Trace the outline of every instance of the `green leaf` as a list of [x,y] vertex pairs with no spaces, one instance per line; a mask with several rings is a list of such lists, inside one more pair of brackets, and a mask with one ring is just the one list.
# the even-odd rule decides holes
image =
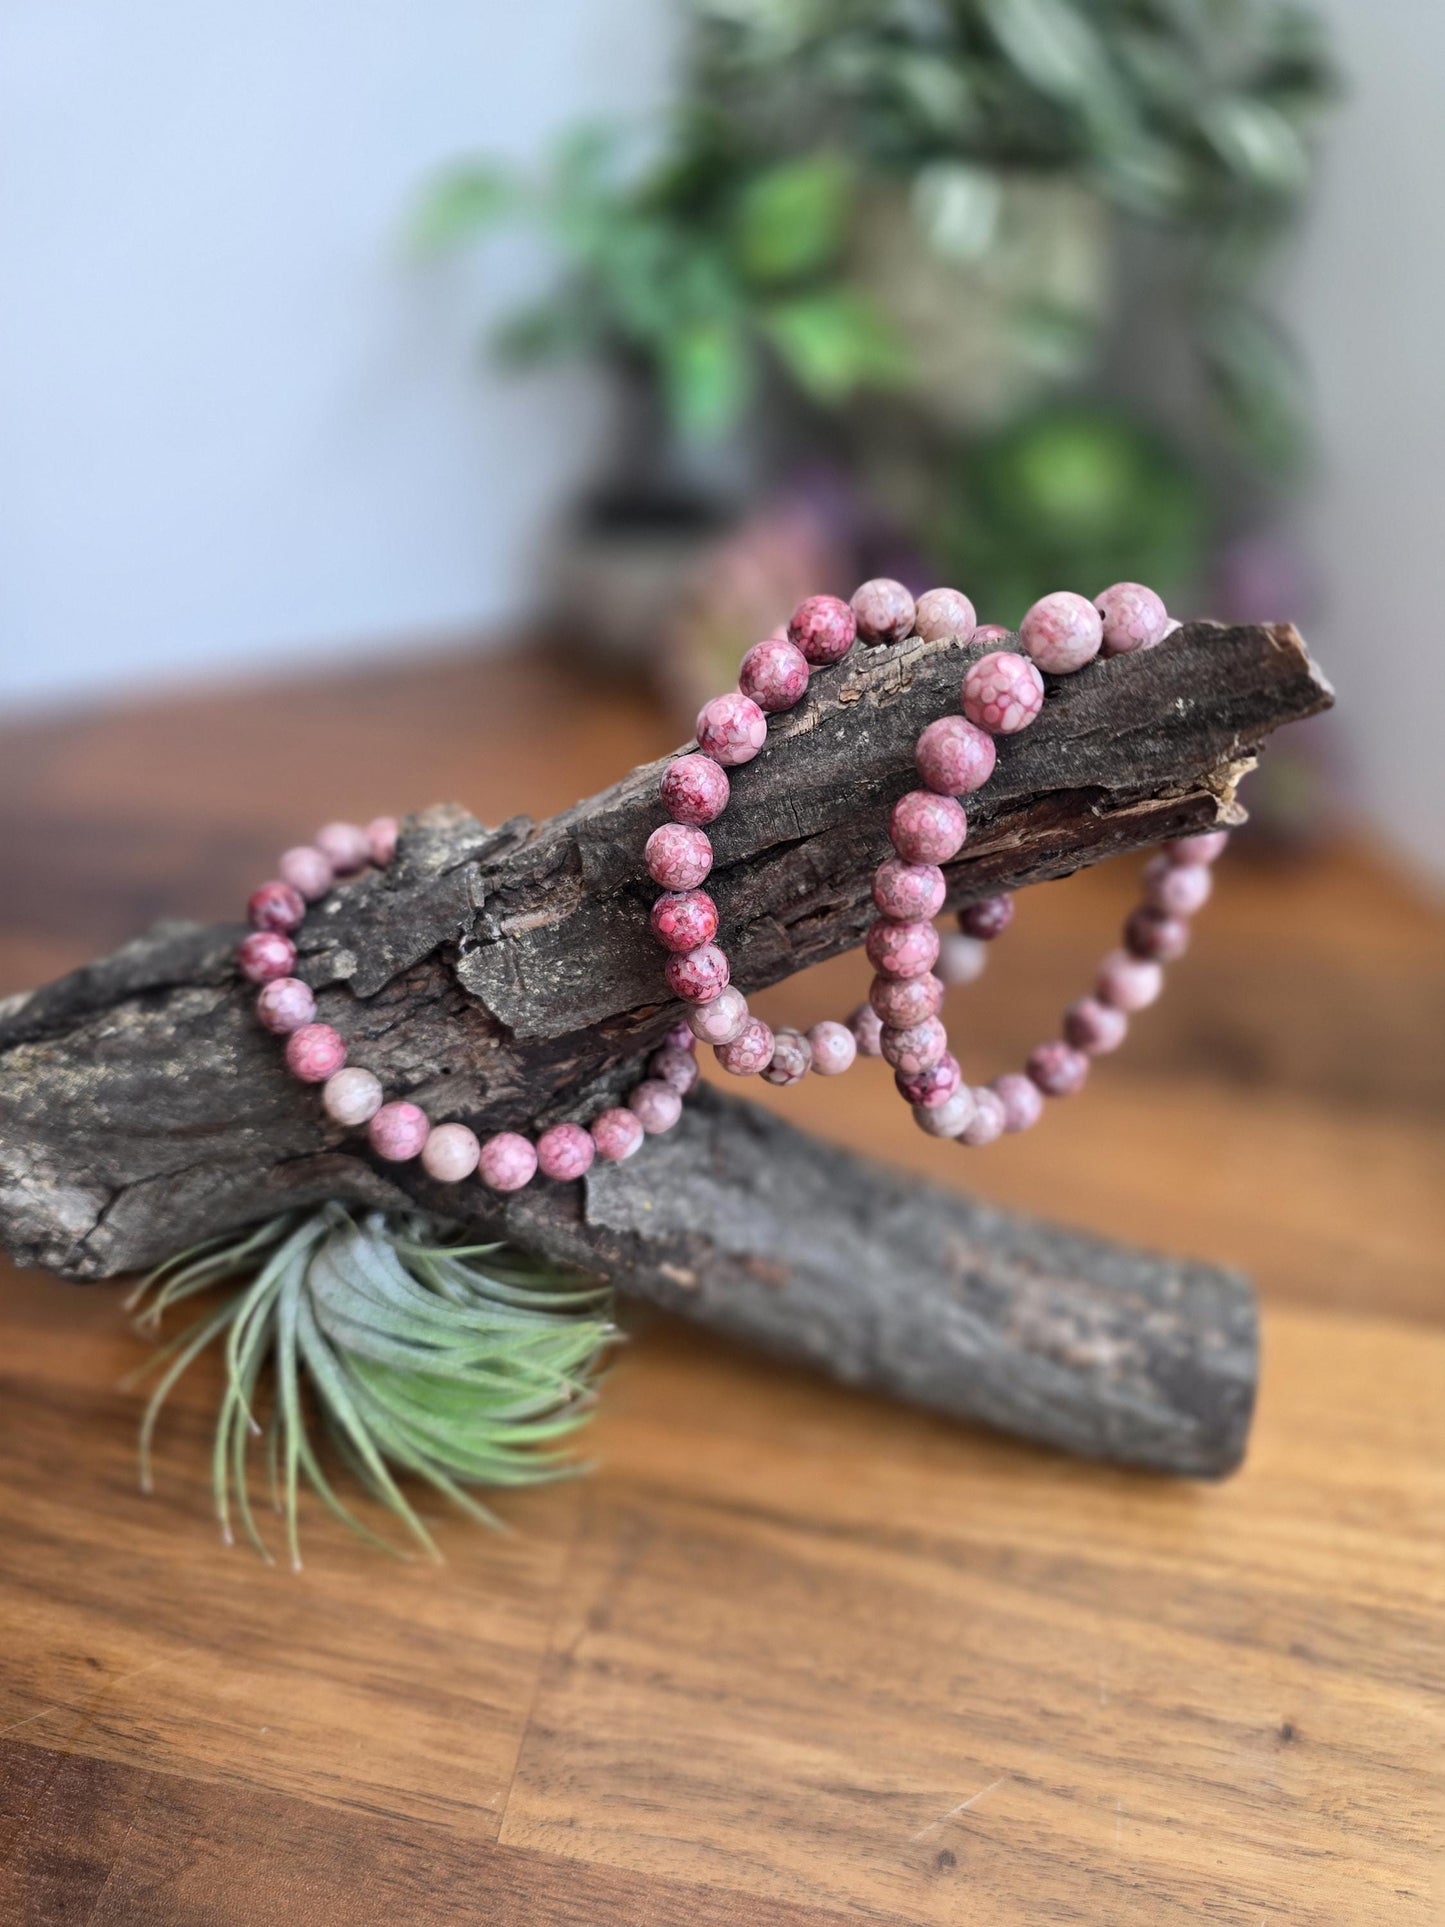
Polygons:
[[421,199],[413,215],[410,228],[413,244],[424,253],[441,253],[475,237],[517,211],[524,197],[516,177],[498,164],[478,162],[456,168],[436,181]]
[[837,257],[845,239],[851,200],[852,175],[849,166],[837,155],[822,153],[770,167],[750,180],[739,200],[736,223],[738,256],[744,277],[758,284],[800,279],[825,270]]
[[662,370],[669,409],[683,437],[695,441],[718,440],[738,424],[752,389],[752,367],[745,340],[739,327],[728,322],[703,320],[683,327],[662,345]]
[[814,400],[830,407],[843,403],[861,388],[895,388],[906,382],[909,367],[899,342],[864,296],[850,290],[839,289],[771,304],[760,316],[760,324],[785,366],[803,391]]

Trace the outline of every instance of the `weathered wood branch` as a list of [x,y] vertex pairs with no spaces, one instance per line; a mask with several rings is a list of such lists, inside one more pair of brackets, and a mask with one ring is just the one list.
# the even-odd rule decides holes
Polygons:
[[[1253,1316],[1246,1285],[1229,1275],[1139,1259],[895,1179],[721,1099],[699,1104],[676,1136],[577,1188],[540,1187],[503,1207],[478,1186],[442,1193],[412,1168],[383,1167],[323,1124],[315,1097],[286,1078],[274,1040],[257,1030],[231,961],[238,929],[168,925],[89,968],[0,1006],[0,1238],[17,1258],[89,1279],[144,1265],[198,1237],[291,1203],[331,1196],[384,1205],[414,1200],[614,1276],[619,1285],[846,1376],[1085,1451],[1205,1473],[1237,1459],[1250,1402]],[[413,818],[393,869],[340,890],[306,925],[301,970],[360,1061],[431,1109],[490,1129],[588,1113],[635,1078],[637,1057],[678,1014],[660,995],[639,851],[657,817],[655,765],[539,826],[522,818],[490,831],[455,807]],[[1331,693],[1293,629],[1197,625],[1159,649],[1056,682],[1036,727],[1001,744],[997,774],[970,809],[970,841],[948,872],[951,904],[1062,873],[1167,835],[1240,820],[1234,787],[1267,733],[1327,705]],[[716,827],[714,889],[737,982],[752,991],[861,941],[889,803],[912,783],[911,748],[924,721],[953,707],[972,646],[913,641],[819,673],[799,710],[774,721],[765,754],[735,776],[732,806]],[[851,1204],[837,1237],[784,1198],[821,1199]]]

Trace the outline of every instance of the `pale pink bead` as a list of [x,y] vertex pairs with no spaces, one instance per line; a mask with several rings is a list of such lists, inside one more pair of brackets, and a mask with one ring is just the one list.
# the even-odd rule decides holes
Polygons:
[[788,637],[811,665],[832,664],[848,654],[856,638],[857,623],[852,607],[841,599],[827,594],[805,598],[795,609],[788,625]]
[[825,1076],[841,1075],[851,1068],[856,1059],[858,1047],[855,1037],[846,1025],[832,1020],[822,1020],[811,1027],[807,1034],[812,1053],[812,1066],[817,1074]]
[[1123,1043],[1128,1027],[1128,1018],[1123,1010],[1092,997],[1084,997],[1069,1005],[1064,1012],[1063,1027],[1065,1041],[1074,1048],[1092,1056],[1110,1053]]
[[711,870],[713,858],[710,840],[703,829],[670,822],[653,829],[645,844],[645,861],[652,879],[668,891],[681,892],[691,890],[703,882]]
[[913,790],[898,798],[890,814],[890,837],[899,856],[910,862],[939,864],[949,861],[963,846],[967,831],[967,815],[955,798],[924,790]]
[[1042,1094],[1029,1077],[1021,1073],[1004,1073],[992,1082],[991,1087],[1003,1106],[1006,1132],[1015,1133],[1032,1128],[1042,1116],[1044,1107]]
[[523,1188],[535,1174],[537,1167],[536,1149],[527,1138],[515,1132],[501,1132],[482,1142],[479,1161],[479,1175],[484,1183],[497,1192],[509,1193]]
[[1099,611],[1081,595],[1059,590],[1036,601],[1025,614],[1019,630],[1020,646],[1041,670],[1060,675],[1076,672],[1097,655],[1102,643],[1102,624]]
[[295,978],[285,977],[268,982],[259,992],[255,1006],[258,1019],[265,1028],[278,1035],[287,1035],[314,1021],[316,1007],[314,994],[306,984]]
[[999,894],[965,906],[956,914],[961,934],[985,943],[993,942],[1008,926],[1012,920],[1015,906],[1011,894]]
[[391,1162],[406,1162],[420,1155],[426,1144],[431,1131],[430,1119],[422,1108],[408,1101],[398,1100],[383,1105],[368,1122],[367,1133],[369,1144],[378,1157]]
[[969,667],[962,684],[962,707],[967,720],[995,735],[1017,733],[1033,723],[1043,706],[1044,686],[1040,672],[1026,656],[1001,649],[985,655]]
[[737,1037],[727,1044],[716,1047],[715,1056],[720,1065],[733,1075],[744,1076],[761,1073],[771,1060],[775,1047],[775,1038],[771,1027],[758,1018],[750,1017]]
[[744,656],[739,673],[739,690],[767,714],[781,712],[793,708],[808,690],[809,664],[801,650],[789,640],[773,637],[757,643]]
[[479,1166],[480,1144],[475,1134],[467,1127],[459,1123],[445,1123],[431,1128],[421,1151],[421,1165],[428,1175],[439,1182],[456,1183],[470,1176]]
[[927,591],[918,598],[914,615],[914,630],[917,635],[929,641],[936,641],[951,638],[966,642],[973,636],[977,623],[975,606],[967,596],[953,588],[939,587]]
[[939,935],[931,923],[922,921],[906,923],[880,919],[871,926],[866,941],[866,954],[877,972],[890,977],[916,977],[931,971],[939,950]]
[[291,1032],[287,1039],[285,1050],[285,1061],[290,1072],[301,1081],[309,1083],[324,1083],[345,1064],[347,1046],[332,1026],[320,1023],[311,1023]]
[[664,1133],[674,1127],[682,1113],[682,1097],[662,1080],[648,1079],[636,1086],[627,1099],[627,1106],[638,1119],[646,1133],[650,1135]]
[[305,901],[293,886],[279,879],[262,884],[247,900],[247,917],[254,930],[287,933],[297,930],[305,920],[306,908]]
[[869,991],[869,1004],[885,1026],[905,1030],[937,1015],[943,1006],[945,986],[937,974],[926,974],[907,978],[892,978],[882,975],[875,976]]
[[1161,640],[1167,640],[1184,626],[1179,619],[1170,619],[1165,626]]
[[882,862],[875,873],[872,891],[874,903],[881,914],[894,920],[909,921],[934,918],[942,907],[947,886],[942,870],[932,863],[910,863],[897,856]]
[[1162,639],[1169,619],[1164,603],[1156,593],[1142,584],[1121,581],[1106,589],[1095,598],[1095,606],[1102,623],[1102,653],[1107,657],[1152,648]]
[[[649,1077],[659,1079],[685,1097],[698,1081],[700,1074],[699,1066],[693,1050],[665,1046],[652,1053],[648,1060],[647,1069]],[[690,1046],[693,1040],[689,1037]]]
[[932,1016],[906,1029],[896,1029],[885,1024],[880,1041],[882,1058],[901,1074],[912,1077],[940,1063],[947,1054],[948,1040],[946,1028],[937,1016]]
[[332,886],[335,874],[332,864],[321,850],[313,846],[295,846],[283,852],[278,862],[278,876],[311,903],[324,896]]
[[685,1022],[680,1022],[672,1026],[662,1037],[660,1048],[668,1048],[694,1052],[696,1047],[696,1040]]
[[975,645],[985,644],[989,645],[1013,641],[1016,633],[1003,625],[995,624],[986,624],[977,626],[971,639]]
[[1107,954],[1100,964],[1095,985],[1095,996],[1103,1003],[1125,1012],[1137,1012],[1151,1005],[1160,995],[1163,985],[1163,970],[1159,963],[1133,956],[1127,950],[1119,949]]
[[993,773],[997,753],[993,737],[961,716],[946,715],[927,725],[918,738],[914,762],[928,789],[950,796],[968,794],[980,789]]
[[752,761],[767,741],[767,724],[765,714],[752,699],[736,691],[712,699],[699,711],[696,733],[700,750],[722,766],[733,767]]
[[729,800],[730,783],[725,771],[711,757],[693,751],[670,762],[660,782],[660,797],[673,821],[695,827],[702,827],[712,822],[723,813]]
[[882,1022],[869,1003],[856,1008],[848,1019],[848,1025],[860,1055],[877,1058],[881,1055],[881,1044]]
[[354,823],[337,821],[325,825],[316,833],[314,844],[330,861],[336,874],[342,876],[354,873],[365,867],[370,861],[370,843],[366,830]]
[[379,868],[387,868],[394,859],[399,837],[399,822],[395,816],[377,816],[366,825],[365,832],[371,862]]
[[1178,866],[1206,865],[1214,863],[1224,851],[1231,838],[1228,830],[1218,830],[1169,841],[1163,846],[1172,861]]
[[1089,1058],[1060,1039],[1038,1045],[1027,1060],[1027,1076],[1045,1096],[1057,1097],[1075,1094],[1082,1088],[1088,1077]]
[[1141,905],[1131,913],[1124,926],[1125,945],[1134,956],[1164,963],[1176,961],[1187,952],[1191,938],[1191,927],[1185,919],[1167,915],[1147,905]]
[[689,951],[711,942],[718,929],[718,913],[713,900],[702,890],[692,890],[660,896],[653,905],[650,918],[653,934],[666,949],[675,952]]
[[954,1138],[959,1136],[972,1120],[975,1107],[974,1092],[961,1082],[957,1089],[941,1103],[931,1106],[916,1105],[912,1107],[912,1116],[918,1127],[928,1135],[940,1138]]
[[766,1082],[785,1087],[801,1081],[811,1067],[812,1061],[811,1045],[804,1035],[793,1029],[784,1028],[776,1031],[772,1056],[762,1074]]
[[705,944],[691,951],[669,955],[664,966],[664,974],[669,987],[677,998],[692,1004],[703,1005],[714,1001],[729,983],[730,967],[725,953],[715,944]]
[[237,960],[242,976],[255,985],[265,984],[290,975],[296,960],[296,947],[289,938],[279,932],[262,930],[252,932],[238,944]]
[[973,1116],[960,1134],[961,1142],[969,1147],[978,1148],[992,1143],[1005,1133],[1007,1126],[1005,1106],[995,1091],[986,1086],[973,1088],[971,1094],[974,1104]]
[[952,1054],[946,1054],[937,1064],[913,1074],[895,1073],[895,1083],[903,1098],[912,1106],[931,1109],[945,1104],[960,1088],[962,1081],[960,1068]]
[[748,1020],[749,1012],[745,997],[734,986],[727,986],[713,999],[692,1009],[686,1021],[695,1039],[703,1043],[717,1045],[729,1042],[738,1036]]
[[359,1067],[347,1067],[333,1074],[326,1083],[322,1093],[323,1108],[335,1123],[350,1128],[355,1128],[368,1122],[381,1107],[384,1100],[383,1086],[373,1072]]
[[936,975],[949,987],[958,987],[974,983],[982,974],[987,962],[987,946],[980,940],[957,932],[946,932],[941,935],[939,957],[935,967]]
[[538,1167],[544,1176],[559,1182],[570,1182],[580,1178],[592,1166],[597,1149],[589,1132],[577,1123],[563,1122],[550,1126],[539,1135],[536,1148]]
[[1143,892],[1146,904],[1168,916],[1188,917],[1198,912],[1211,895],[1213,887],[1213,871],[1206,865],[1179,865],[1166,854],[1152,858],[1143,871]]
[[915,615],[914,599],[903,584],[888,578],[874,578],[860,585],[851,600],[859,637],[868,644],[879,645],[899,641],[911,633]]
[[641,1121],[633,1111],[625,1108],[612,1108],[600,1114],[593,1122],[590,1128],[597,1155],[608,1162],[620,1162],[633,1155],[641,1145],[645,1135]]

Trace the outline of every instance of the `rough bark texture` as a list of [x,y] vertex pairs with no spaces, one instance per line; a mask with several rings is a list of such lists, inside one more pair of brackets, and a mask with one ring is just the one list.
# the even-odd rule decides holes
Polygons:
[[[385,1204],[417,1199],[614,1276],[617,1283],[780,1351],[936,1405],[1086,1451],[1201,1473],[1228,1469],[1241,1449],[1250,1401],[1253,1318],[1246,1285],[1229,1275],[1137,1258],[900,1181],[721,1100],[700,1105],[676,1137],[576,1188],[542,1187],[503,1209],[477,1185],[443,1193],[410,1168],[382,1167],[323,1125],[315,1095],[286,1078],[276,1041],[258,1030],[231,961],[238,929],[169,925],[58,983],[0,1005],[0,1238],[17,1258],[89,1279],[144,1265],[215,1229],[324,1195]],[[639,851],[658,814],[655,765],[539,826],[522,818],[490,831],[455,807],[413,818],[393,869],[339,891],[304,928],[302,973],[360,1060],[439,1116],[462,1116],[486,1129],[587,1114],[636,1078],[636,1058],[678,1014],[660,990]],[[1158,649],[1054,682],[1036,727],[1001,744],[997,774],[971,808],[969,844],[949,870],[951,904],[1052,876],[1168,835],[1239,820],[1234,788],[1263,736],[1331,700],[1294,629],[1196,625]],[[737,983],[755,990],[861,941],[889,803],[913,783],[912,746],[923,723],[953,707],[972,646],[914,641],[817,673],[805,704],[773,722],[767,751],[734,777],[732,807],[715,827],[714,891]],[[821,1204],[847,1195],[848,1217],[830,1231]]]

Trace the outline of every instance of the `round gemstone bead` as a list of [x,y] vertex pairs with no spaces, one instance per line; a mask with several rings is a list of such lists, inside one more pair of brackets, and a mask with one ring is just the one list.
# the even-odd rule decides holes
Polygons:
[[1014,914],[1014,903],[1011,894],[1000,894],[966,906],[957,913],[957,921],[962,934],[985,943],[993,941],[1009,926]]
[[590,1128],[597,1155],[607,1162],[620,1162],[634,1154],[641,1145],[645,1134],[641,1121],[633,1111],[625,1108],[612,1108],[601,1113],[593,1122]]
[[931,971],[939,950],[939,935],[932,924],[924,921],[902,922],[880,919],[871,926],[866,941],[866,954],[877,972],[889,977],[917,977]]
[[1006,1117],[1004,1104],[995,1091],[986,1086],[973,1088],[971,1094],[974,1105],[973,1116],[960,1134],[961,1142],[970,1147],[978,1148],[992,1143],[1005,1133]]
[[1031,1053],[1026,1066],[1028,1077],[1045,1096],[1057,1097],[1075,1094],[1082,1088],[1088,1076],[1089,1060],[1085,1055],[1061,1040],[1042,1043]]
[[290,1072],[301,1081],[309,1083],[324,1083],[345,1064],[347,1046],[332,1026],[320,1023],[309,1023],[291,1032],[287,1039],[285,1050],[285,1061]]
[[713,1000],[694,1007],[687,1019],[688,1027],[697,1041],[716,1046],[730,1042],[738,1036],[749,1019],[748,1005],[742,993],[733,986],[726,986]]
[[807,1036],[812,1053],[812,1067],[817,1074],[825,1076],[839,1075],[851,1068],[856,1059],[858,1046],[852,1031],[844,1024],[831,1020],[821,1020],[809,1029]]
[[818,595],[804,599],[795,609],[788,625],[788,637],[811,665],[826,665],[839,661],[852,648],[857,632],[857,621],[852,607],[838,597]]
[[947,795],[956,796],[976,792],[992,775],[996,760],[996,747],[992,737],[962,716],[946,715],[927,725],[919,736],[915,754],[915,763],[922,780],[929,789]]
[[984,644],[990,645],[1014,641],[1016,633],[1003,625],[995,624],[985,624],[977,626],[971,639],[975,645]]
[[907,921],[934,918],[941,908],[947,891],[943,871],[933,864],[910,863],[897,856],[884,861],[875,872],[872,892],[874,903],[881,914],[894,920]]
[[557,1181],[565,1182],[577,1180],[592,1166],[597,1149],[589,1132],[577,1123],[563,1122],[549,1127],[540,1134],[536,1146],[538,1167],[544,1176]]
[[1143,873],[1144,896],[1146,904],[1168,916],[1188,917],[1200,910],[1212,893],[1214,876],[1210,867],[1199,864],[1177,864],[1165,853],[1156,857],[1147,864]]
[[978,939],[955,932],[945,932],[941,934],[939,958],[935,967],[937,976],[949,987],[958,987],[973,983],[982,975],[987,959],[986,946]]
[[1128,1018],[1123,1010],[1092,997],[1084,997],[1069,1005],[1064,1012],[1063,1027],[1065,1041],[1074,1048],[1092,1056],[1110,1053],[1121,1045],[1128,1030]]
[[967,720],[994,735],[1017,733],[1031,724],[1039,714],[1044,700],[1044,684],[1038,670],[1027,657],[1012,651],[998,650],[981,657],[968,668],[962,683],[962,707]]
[[1167,915],[1147,905],[1141,905],[1131,913],[1124,926],[1125,946],[1134,956],[1163,963],[1176,961],[1187,952],[1191,938],[1190,925],[1184,918]]
[[697,1082],[700,1074],[698,1063],[693,1050],[665,1046],[651,1053],[647,1064],[648,1075],[666,1083],[684,1097],[689,1093]]
[[907,978],[893,978],[882,975],[875,976],[869,991],[869,1002],[883,1024],[898,1030],[906,1030],[936,1016],[943,1006],[945,986],[937,974],[925,974]]
[[265,984],[290,975],[296,960],[296,948],[289,938],[279,932],[263,930],[252,932],[238,944],[237,960],[242,976],[252,984]]
[[859,1055],[875,1058],[881,1056],[881,1044],[882,1022],[870,1004],[863,1004],[855,1009],[848,1020],[848,1026],[854,1038]]
[[292,885],[278,879],[263,884],[247,900],[247,917],[254,930],[287,933],[297,930],[305,920],[306,908],[304,899]]
[[369,862],[371,855],[370,843],[366,830],[354,823],[337,821],[324,825],[317,833],[314,839],[315,846],[326,856],[338,877],[361,871]]
[[803,652],[791,641],[778,637],[771,637],[754,645],[743,658],[739,673],[739,690],[765,713],[788,711],[801,700],[808,687],[809,663]]
[[738,691],[711,699],[699,712],[696,733],[700,751],[725,767],[734,767],[752,760],[764,746],[767,736],[766,717],[755,701]]
[[650,920],[654,936],[669,951],[686,952],[711,943],[718,929],[718,913],[713,901],[704,891],[693,889],[659,897],[652,907]]
[[320,849],[313,846],[295,846],[283,852],[278,862],[278,875],[310,903],[324,896],[333,885],[335,873],[330,860]]
[[535,1148],[527,1138],[518,1133],[507,1131],[493,1135],[481,1144],[478,1175],[489,1188],[507,1194],[523,1188],[536,1173],[538,1160]]
[[480,1156],[480,1142],[468,1127],[459,1123],[445,1123],[431,1128],[421,1151],[422,1167],[431,1178],[444,1183],[459,1183],[477,1170]]
[[1220,830],[1168,841],[1163,848],[1174,863],[1182,866],[1213,864],[1226,848],[1230,839],[1229,830]]
[[973,1092],[967,1085],[961,1084],[943,1103],[932,1106],[913,1106],[912,1113],[915,1123],[928,1135],[943,1138],[953,1138],[959,1136],[971,1121],[975,1109]]
[[758,1018],[750,1017],[737,1037],[728,1043],[717,1047],[715,1053],[718,1063],[731,1074],[743,1076],[761,1073],[771,1061],[775,1047],[775,1038],[771,1027]]
[[395,816],[378,816],[368,823],[365,830],[371,862],[379,868],[387,868],[394,859],[399,837],[399,822]]
[[384,1104],[370,1119],[367,1129],[368,1140],[373,1151],[382,1159],[393,1162],[406,1162],[420,1155],[424,1149],[431,1132],[430,1120],[419,1106],[404,1100]]
[[685,892],[702,883],[712,868],[712,847],[705,830],[669,821],[653,830],[645,846],[645,860],[649,873],[655,882],[669,891]]
[[895,1084],[906,1102],[916,1107],[931,1109],[945,1104],[960,1088],[962,1082],[960,1066],[951,1054],[946,1054],[938,1063],[915,1074],[895,1073]]
[[663,1035],[660,1048],[671,1048],[694,1052],[696,1047],[696,1040],[685,1022],[676,1023]]
[[667,982],[675,997],[692,1004],[706,1004],[715,1000],[729,982],[730,968],[726,955],[717,945],[708,943],[690,951],[669,956],[663,969]]
[[962,806],[951,796],[942,796],[926,789],[906,792],[894,805],[890,817],[890,837],[899,856],[910,863],[937,864],[951,860],[963,846],[967,831],[967,818]]
[[1041,669],[1056,675],[1076,672],[1097,655],[1102,644],[1102,621],[1098,610],[1082,596],[1068,591],[1057,591],[1036,601],[1025,614],[1019,630],[1020,646]]
[[345,1127],[354,1128],[366,1123],[379,1111],[384,1100],[383,1086],[373,1072],[359,1067],[347,1067],[333,1074],[325,1084],[322,1094],[323,1109],[334,1122]]
[[262,1025],[274,1034],[288,1035],[311,1023],[315,1016],[315,997],[309,986],[295,978],[285,977],[267,983],[259,992],[256,1002],[256,1014]]
[[966,642],[973,636],[977,625],[976,611],[972,602],[966,595],[952,588],[938,587],[927,591],[918,598],[914,614],[914,631],[924,640],[935,641],[951,638]]
[[1094,605],[1101,619],[1102,631],[1102,653],[1107,657],[1154,647],[1162,638],[1169,620],[1164,603],[1156,593],[1140,583],[1122,582],[1111,585],[1097,596]]
[[812,1059],[811,1045],[806,1037],[794,1029],[783,1028],[776,1032],[772,1057],[762,1074],[765,1080],[774,1085],[789,1086],[801,1081],[811,1067]]
[[682,1113],[682,1097],[662,1080],[648,1079],[638,1084],[627,1098],[627,1107],[638,1119],[646,1133],[650,1135],[665,1133],[676,1125]]
[[910,1077],[935,1066],[947,1055],[948,1041],[946,1028],[937,1016],[931,1016],[908,1028],[896,1029],[885,1024],[881,1036],[881,1055],[897,1072]]
[[1159,997],[1163,986],[1163,970],[1158,962],[1135,957],[1126,950],[1118,949],[1107,954],[1100,964],[1095,985],[1095,996],[1101,1002],[1123,1012],[1136,1012],[1148,1007]]
[[868,644],[880,645],[900,641],[911,633],[915,615],[915,604],[912,596],[903,584],[888,578],[874,578],[860,585],[851,599],[859,637]]
[[990,1087],[1003,1105],[1006,1133],[1017,1133],[1033,1127],[1042,1116],[1044,1107],[1042,1094],[1031,1078],[1021,1073],[1013,1072],[1004,1074],[995,1079]]
[[729,800],[730,784],[726,773],[715,760],[699,752],[690,752],[670,762],[660,782],[661,799],[671,818],[678,823],[694,827],[706,826],[722,814]]

